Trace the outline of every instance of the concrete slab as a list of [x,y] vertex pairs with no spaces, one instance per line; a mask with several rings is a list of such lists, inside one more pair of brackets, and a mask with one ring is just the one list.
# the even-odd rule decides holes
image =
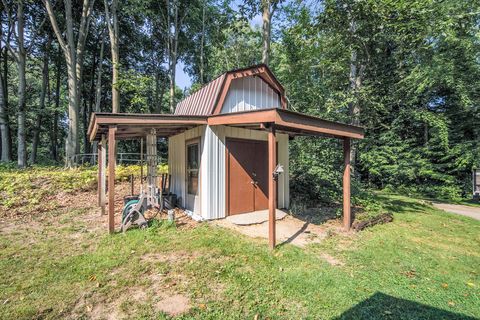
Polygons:
[[[225,219],[229,222],[236,225],[247,225],[260,224],[269,221],[269,214],[268,210],[257,211],[248,213],[240,214],[229,216]],[[276,209],[276,220],[282,220],[288,214],[282,210]]]
[[[283,219],[276,221],[276,236],[277,244],[284,244],[289,243],[301,247],[314,243],[319,243],[328,236],[327,227],[316,225],[299,219],[289,215],[285,215]],[[226,219],[221,219],[217,220],[213,220],[209,223],[222,227],[223,227],[237,231],[247,236],[254,238],[261,238],[268,239],[269,230],[268,221],[247,225],[239,225],[232,223]],[[338,226],[341,230],[341,225]]]

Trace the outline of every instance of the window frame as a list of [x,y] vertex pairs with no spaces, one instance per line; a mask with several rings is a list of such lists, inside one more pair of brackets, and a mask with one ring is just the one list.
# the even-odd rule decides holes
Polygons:
[[[201,168],[200,161],[201,163],[200,154],[200,139],[198,138],[193,138],[195,139],[187,140],[185,143],[185,191],[188,196],[195,196],[199,194],[200,176],[200,166]],[[197,168],[193,169],[189,168],[189,147],[194,146],[192,145],[197,145],[197,155],[198,159],[197,164]],[[197,188],[195,193],[190,193],[189,187],[189,183],[190,173],[192,172],[196,172],[197,174]]]

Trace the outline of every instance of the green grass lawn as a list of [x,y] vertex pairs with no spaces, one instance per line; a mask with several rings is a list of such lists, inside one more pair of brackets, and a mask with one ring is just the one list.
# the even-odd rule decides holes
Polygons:
[[[122,317],[143,319],[152,318],[170,318],[155,307],[163,296],[177,294],[187,297],[191,308],[178,318],[227,319],[462,319],[480,318],[480,221],[438,211],[417,200],[396,195],[378,194],[379,199],[388,210],[394,213],[394,222],[376,226],[356,234],[334,235],[320,244],[301,249],[290,245],[284,245],[271,252],[265,240],[251,239],[206,223],[193,228],[179,228],[161,222],[146,230],[132,230],[126,234],[106,235],[103,226],[93,225],[88,219],[88,210],[53,211],[23,224],[3,224],[0,228],[0,319]],[[333,266],[322,258],[326,253],[342,263]]]

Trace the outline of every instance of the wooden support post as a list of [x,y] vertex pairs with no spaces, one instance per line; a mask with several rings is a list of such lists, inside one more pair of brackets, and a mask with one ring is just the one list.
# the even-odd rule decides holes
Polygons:
[[131,190],[131,196],[135,195],[134,194],[134,176],[132,173],[130,176],[130,182],[131,186],[130,184]]
[[143,183],[143,175],[144,177],[143,170],[143,138],[141,138],[140,147],[140,167],[140,184],[142,187]]
[[277,184],[276,180],[273,175],[277,163],[276,154],[276,141],[275,128],[272,123],[269,133],[268,131],[268,195],[269,217],[269,245],[271,249],[274,249],[276,244],[276,214],[277,194],[276,189]]
[[97,145],[97,152],[99,156],[98,159],[98,167],[97,186],[98,204],[101,208],[102,202],[102,187],[101,189],[103,170],[103,164],[101,160],[102,160],[100,154],[101,156],[102,145],[103,144],[99,143]]
[[102,139],[98,144],[98,172],[99,170],[98,185],[99,205],[101,209],[101,215],[105,215],[106,199],[106,139],[105,135],[102,135]]
[[351,174],[350,161],[350,139],[345,137],[343,142],[344,160],[343,185],[343,213],[344,227],[346,231],[349,231],[352,223],[351,208],[351,195],[350,178]]
[[110,126],[108,132],[108,185],[108,194],[109,198],[108,203],[108,227],[109,233],[113,233],[115,228],[114,214],[115,212],[115,173],[116,159],[115,146],[116,142],[115,140],[116,126]]

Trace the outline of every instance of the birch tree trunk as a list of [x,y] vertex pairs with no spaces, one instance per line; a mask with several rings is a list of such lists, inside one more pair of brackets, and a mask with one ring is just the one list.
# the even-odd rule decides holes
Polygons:
[[111,46],[112,70],[112,112],[115,113],[119,112],[120,108],[120,94],[118,86],[119,74],[119,38],[118,19],[117,10],[118,4],[118,0],[112,0],[111,9],[109,7],[107,0],[104,0],[105,7],[106,19],[108,27]]
[[33,165],[37,160],[37,153],[40,136],[40,133],[43,116],[43,112],[45,111],[45,102],[49,79],[49,54],[51,42],[51,38],[49,34],[45,48],[43,59],[42,74],[42,81],[40,97],[39,106],[35,123],[33,130],[32,151],[30,155],[30,161]]

